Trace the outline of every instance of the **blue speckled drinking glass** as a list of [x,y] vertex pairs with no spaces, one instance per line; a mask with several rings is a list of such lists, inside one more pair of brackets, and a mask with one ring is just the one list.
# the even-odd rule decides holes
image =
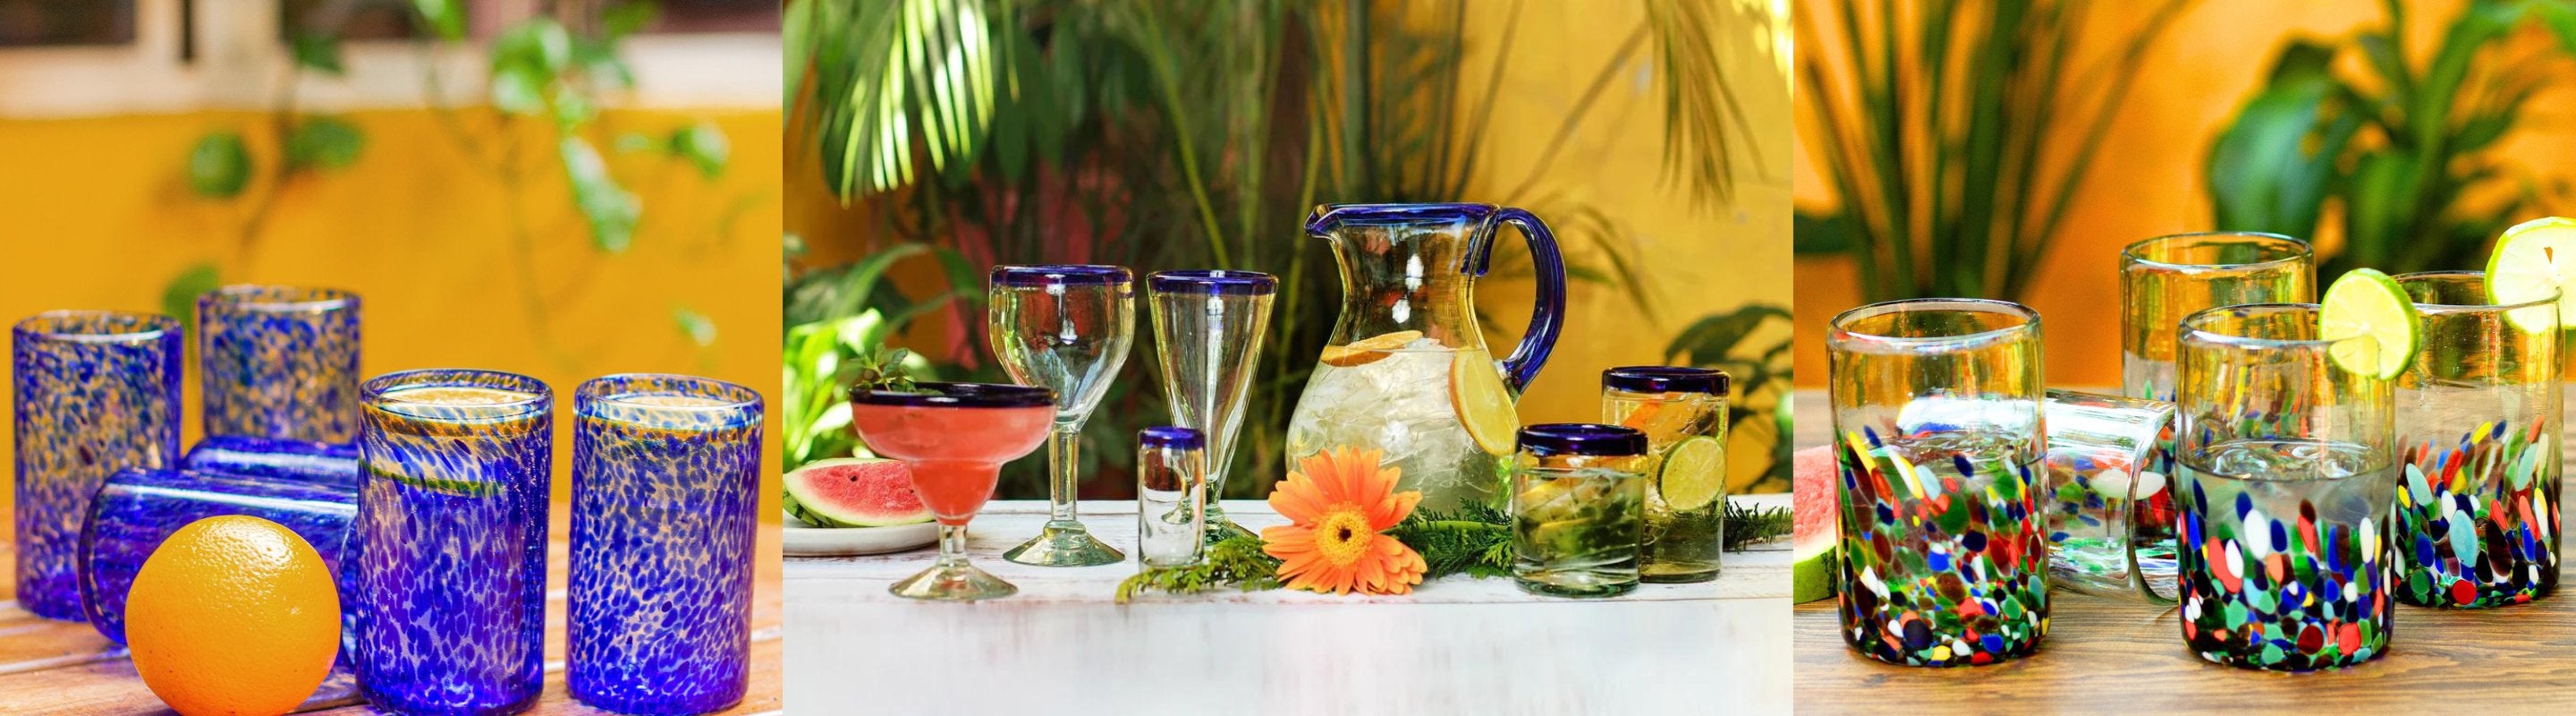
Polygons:
[[[203,518],[230,515],[256,516],[290,528],[311,545],[336,576],[344,563],[345,543],[356,510],[357,490],[355,483],[334,485],[300,480],[194,471],[129,468],[112,475],[97,493],[82,527],[79,551],[81,603],[91,625],[112,641],[124,643],[124,607],[127,591],[145,561],[168,536],[185,526]],[[347,627],[356,610],[344,610],[344,647],[339,661],[348,664]],[[339,580],[343,603],[351,603],[355,596],[350,580]]]
[[566,679],[570,693],[585,704],[629,714],[696,714],[729,708],[744,698],[749,678],[749,623],[761,446],[762,397],[746,387],[710,379],[676,375],[624,374],[588,380],[575,391]]
[[356,440],[360,423],[357,390],[360,351],[359,296],[335,289],[235,284],[207,292],[197,299],[197,325],[204,431],[207,436],[249,436],[338,443]]
[[361,387],[364,416],[359,446],[363,469],[354,545],[357,665],[363,695],[379,709],[409,714],[506,714],[528,709],[543,689],[548,504],[551,478],[551,389],[532,377],[491,371],[442,369],[399,372],[368,379]]
[[286,439],[223,436],[205,438],[189,448],[180,465],[182,469],[253,477],[274,478],[342,486],[354,492],[359,485],[361,472],[355,441],[344,443],[318,443]]
[[161,468],[179,455],[182,331],[177,321],[160,315],[99,311],[61,311],[38,314],[15,324],[13,331],[16,593],[19,606],[43,618],[84,620],[77,581],[79,532],[91,498],[111,473],[126,467]]

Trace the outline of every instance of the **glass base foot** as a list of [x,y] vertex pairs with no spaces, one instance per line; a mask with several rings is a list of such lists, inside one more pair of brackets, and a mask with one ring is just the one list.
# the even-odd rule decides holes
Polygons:
[[1015,563],[1039,566],[1089,566],[1111,564],[1123,561],[1124,555],[1091,535],[1079,523],[1068,526],[1048,525],[1038,536],[1004,553],[1004,559]]
[[960,564],[952,566],[936,566],[893,584],[888,591],[896,596],[925,600],[970,601],[1006,597],[1015,594],[1017,590],[1015,586],[969,564]]
[[1640,580],[1646,583],[1674,584],[1679,583],[1696,583],[1714,581],[1720,576],[1719,569],[1706,569],[1704,570],[1678,570],[1667,572],[1641,571]]

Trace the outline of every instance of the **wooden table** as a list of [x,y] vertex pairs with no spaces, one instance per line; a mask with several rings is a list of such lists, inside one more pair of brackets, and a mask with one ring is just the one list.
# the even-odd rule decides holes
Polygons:
[[[1842,642],[1833,599],[1811,602],[1794,607],[1796,689],[1800,714],[1901,711],[1924,713],[2242,712],[2507,714],[2576,712],[2576,595],[2564,588],[2553,598],[2518,607],[2464,611],[2398,607],[2390,650],[2381,659],[2344,670],[2303,674],[2266,673],[2208,663],[2183,647],[2177,611],[2136,601],[2054,591],[2050,632],[2037,655],[1992,666],[1936,669],[1886,665],[1860,656]],[[1801,391],[1795,396],[1796,446],[1824,445],[1830,433],[1826,396],[1820,391]]]
[[[15,606],[15,601],[0,601],[0,714],[31,715],[170,714],[138,677],[123,649],[103,638],[86,622],[43,620]],[[751,683],[747,696],[732,714],[771,714],[780,712],[779,534],[776,523],[761,523],[755,561]],[[565,601],[569,516],[559,504],[554,511],[550,550],[545,692],[530,714],[608,714],[571,700],[563,681]],[[328,684],[300,709],[342,716],[377,713],[366,707],[345,680]],[[13,544],[0,540],[0,565],[14,561]],[[14,597],[15,580],[0,580],[0,598]]]
[[[1112,603],[1115,584],[1136,571],[1134,562],[1079,568],[1032,567],[1004,562],[998,554],[1033,534],[1046,517],[1043,501],[997,501],[987,506],[970,532],[969,552],[977,564],[1021,588],[1014,597],[971,604],[918,602],[888,595],[887,586],[926,567],[935,554],[927,549],[883,556],[787,559],[783,591],[794,636],[787,643],[787,698],[792,704],[877,713],[1464,713],[1529,714],[1697,713],[1722,703],[1730,713],[1785,713],[1790,708],[1787,603],[1789,555],[1782,540],[1726,555],[1721,579],[1692,585],[1644,585],[1631,595],[1605,600],[1554,599],[1523,594],[1506,579],[1446,578],[1427,582],[1407,596],[1339,597],[1287,590],[1148,597],[1123,607]],[[1104,540],[1132,555],[1136,507],[1132,501],[1082,502],[1082,519]],[[1234,501],[1225,509],[1252,530],[1284,522],[1264,502]],[[1739,501],[1785,507],[1788,495],[1764,495]]]

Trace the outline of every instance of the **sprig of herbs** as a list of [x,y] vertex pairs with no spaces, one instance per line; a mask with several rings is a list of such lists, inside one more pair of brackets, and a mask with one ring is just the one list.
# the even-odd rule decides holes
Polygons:
[[1264,540],[1255,535],[1245,534],[1226,538],[1209,547],[1203,560],[1196,564],[1180,567],[1149,567],[1121,582],[1116,592],[1115,603],[1126,604],[1139,594],[1154,592],[1178,595],[1199,593],[1229,587],[1247,592],[1273,589],[1280,586],[1277,571],[1282,562],[1263,551]]
[[1792,513],[1788,508],[1747,506],[1730,501],[1725,508],[1725,524],[1722,547],[1725,552],[1741,552],[1753,544],[1778,538],[1790,534],[1794,526]]
[[1387,532],[1423,556],[1427,568],[1425,580],[1458,574],[1481,577],[1509,576],[1513,555],[1510,518],[1502,509],[1481,503],[1469,503],[1457,510],[1443,512],[1418,510]]
[[906,349],[880,346],[870,346],[861,349],[853,359],[849,370],[853,378],[852,388],[892,391],[910,391],[916,386],[903,365],[910,355]]

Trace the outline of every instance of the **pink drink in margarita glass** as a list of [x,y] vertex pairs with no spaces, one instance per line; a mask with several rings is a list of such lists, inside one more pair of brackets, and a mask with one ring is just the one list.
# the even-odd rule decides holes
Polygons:
[[939,520],[940,558],[930,569],[894,584],[889,591],[906,598],[967,601],[1008,596],[1016,592],[1014,586],[972,566],[965,555],[966,525],[993,494],[1001,464],[1025,456],[1045,441],[1055,415],[1053,391],[1043,388],[1001,384],[920,383],[910,390],[852,389],[851,394],[855,429],[871,451],[908,463],[915,491]]

